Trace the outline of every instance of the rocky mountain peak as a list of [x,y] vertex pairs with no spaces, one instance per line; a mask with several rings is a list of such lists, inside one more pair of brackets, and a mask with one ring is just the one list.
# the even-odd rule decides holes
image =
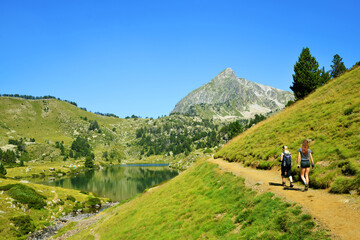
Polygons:
[[235,73],[231,68],[226,68],[208,83],[190,93],[177,104],[171,113],[179,113],[200,116],[206,118],[250,118],[257,114],[265,114],[283,108],[288,101],[294,99],[293,93],[256,83],[247,80],[243,78],[238,78]]

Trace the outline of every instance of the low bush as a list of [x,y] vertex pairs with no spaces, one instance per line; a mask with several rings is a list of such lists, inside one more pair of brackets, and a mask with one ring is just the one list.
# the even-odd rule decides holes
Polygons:
[[23,216],[19,216],[11,218],[10,219],[14,224],[16,228],[15,230],[16,232],[17,237],[20,237],[27,234],[31,232],[34,232],[36,228],[32,221],[32,220],[29,215],[21,215]]
[[331,184],[336,175],[336,172],[332,171],[325,174],[315,174],[311,177],[311,181],[310,182],[311,187],[321,189],[325,189],[329,187],[330,187]]
[[33,189],[25,185],[21,184],[9,184],[4,186],[0,187],[0,191],[1,190],[7,191],[7,194],[14,199],[23,204],[27,204],[29,208],[40,209],[47,205],[45,201],[46,197],[38,193]]
[[349,178],[340,176],[332,183],[330,190],[331,193],[349,193],[353,188],[353,180]]
[[85,207],[94,208],[100,208],[101,206],[101,200],[98,198],[94,198],[90,197],[85,203]]
[[76,201],[75,197],[71,196],[73,195],[68,195],[66,199],[67,200],[74,202]]

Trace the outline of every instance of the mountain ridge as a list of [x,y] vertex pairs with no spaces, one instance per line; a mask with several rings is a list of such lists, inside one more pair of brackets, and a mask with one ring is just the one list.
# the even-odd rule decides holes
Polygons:
[[289,100],[293,100],[294,98],[293,93],[272,87],[249,81],[244,78],[238,78],[235,73],[231,68],[227,68],[209,82],[191,92],[177,103],[175,107],[170,114],[178,113],[192,115],[196,115],[207,118],[221,119],[224,118],[250,118],[257,114],[264,114],[282,109]]

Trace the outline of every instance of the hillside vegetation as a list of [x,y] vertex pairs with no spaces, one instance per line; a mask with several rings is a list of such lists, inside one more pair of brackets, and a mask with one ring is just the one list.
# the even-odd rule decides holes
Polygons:
[[318,227],[310,215],[303,213],[300,206],[281,201],[271,193],[257,194],[253,191],[245,187],[244,179],[222,171],[215,165],[201,159],[186,171],[168,182],[126,203],[107,210],[100,214],[101,219],[70,239],[329,239],[326,231]]
[[360,85],[360,68],[358,67],[353,70],[345,73],[339,77],[333,79],[323,86],[317,89],[305,98],[286,108],[280,113],[271,117],[247,130],[224,146],[215,156],[224,158],[230,161],[242,162],[246,165],[264,169],[269,169],[277,165],[283,145],[287,145],[293,157],[293,169],[298,177],[298,171],[296,167],[297,152],[304,139],[309,139],[316,166],[314,170],[310,171],[310,186],[317,188],[329,188],[332,193],[360,193]]
[[[91,194],[74,190],[29,183],[6,179],[0,179],[0,190],[1,194],[0,201],[0,227],[1,239],[27,239],[27,235],[31,232],[42,229],[50,225],[53,220],[75,211],[89,212],[97,204],[103,204],[109,200],[102,198],[98,198]],[[98,201],[94,204],[94,200]]]

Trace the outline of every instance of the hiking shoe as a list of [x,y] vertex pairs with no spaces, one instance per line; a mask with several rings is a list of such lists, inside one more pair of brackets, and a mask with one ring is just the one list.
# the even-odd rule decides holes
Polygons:
[[292,189],[294,185],[291,183],[290,182],[290,186]]
[[307,185],[309,184],[305,185],[305,187],[304,191],[308,191],[309,186]]

